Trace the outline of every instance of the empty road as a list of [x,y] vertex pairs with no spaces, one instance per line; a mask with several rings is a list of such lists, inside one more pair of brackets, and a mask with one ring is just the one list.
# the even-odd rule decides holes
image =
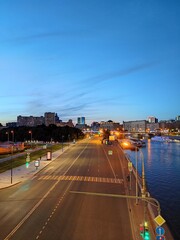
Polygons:
[[27,240],[33,240],[38,239],[47,240],[51,239],[56,240],[119,240],[130,240],[134,239],[133,227],[133,222],[127,199],[114,197],[117,194],[126,194],[127,188],[126,175],[127,177],[127,169],[123,167],[123,155],[117,144],[109,145],[103,145],[97,136],[92,139],[84,140],[70,148],[59,157],[32,178],[18,185],[0,191],[0,216],[1,222],[0,235],[0,239]]

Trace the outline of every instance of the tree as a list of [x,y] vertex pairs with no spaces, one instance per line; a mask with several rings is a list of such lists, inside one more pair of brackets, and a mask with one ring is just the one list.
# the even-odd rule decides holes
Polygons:
[[83,132],[81,130],[74,127],[64,126],[66,127],[58,127],[55,125],[46,126],[44,125],[39,125],[41,126],[34,127],[30,127],[24,126],[12,128],[7,128],[1,129],[0,140],[1,141],[7,141],[7,136],[6,132],[10,132],[9,133],[11,137],[11,133],[13,130],[14,136],[14,141],[17,142],[21,142],[30,141],[31,137],[30,132],[32,133],[32,140],[35,141],[40,141],[49,142],[53,141],[57,142],[61,142],[63,137],[63,141],[69,141],[75,139],[83,138],[84,136]]

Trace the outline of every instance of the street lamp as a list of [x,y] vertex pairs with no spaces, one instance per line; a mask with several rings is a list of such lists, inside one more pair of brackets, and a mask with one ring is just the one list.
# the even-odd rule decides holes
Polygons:
[[64,136],[62,134],[62,153],[63,151],[63,140]]
[[31,136],[31,149],[32,147],[32,131],[30,129],[29,133]]
[[[14,144],[14,132],[15,131],[11,130],[12,138],[12,142],[13,142],[11,146],[11,183],[12,185],[13,171],[13,158]],[[9,132],[7,132],[8,134],[8,139],[9,137]]]
[[142,190],[141,188],[142,197],[145,197],[146,195],[146,190],[145,175],[145,170],[144,161],[144,157],[142,151],[142,150],[137,147],[136,148],[136,204],[138,204],[138,184],[137,180],[138,176],[138,169],[137,171],[138,165],[137,167],[138,163],[137,165],[138,157],[138,153],[137,155],[138,150],[139,150],[141,158],[142,170]]
[[10,146],[11,150],[11,185],[13,181],[13,154],[14,142],[13,145]]
[[[138,196],[138,187],[137,176],[138,178],[137,170],[138,172],[137,167],[138,154],[137,156],[138,149],[140,152],[141,159],[142,171],[142,179],[141,198],[145,200],[144,203],[144,223],[146,223],[146,213],[147,215],[146,211],[147,209],[146,194],[146,190],[145,175],[144,158],[143,154],[141,149],[139,149],[136,145],[136,197],[135,195],[136,201],[136,206],[138,203],[138,199],[141,199]],[[142,239],[149,239],[149,234],[148,232],[144,232],[143,230],[143,236],[144,236],[146,237]],[[145,235],[144,235],[145,233],[147,234]],[[144,224],[143,225],[145,228]]]
[[7,136],[7,140],[9,143],[9,132],[6,132]]
[[31,143],[32,141],[32,131],[29,131],[29,133],[31,136]]
[[15,131],[11,130],[12,138],[12,142],[14,142],[14,132]]
[[70,134],[68,134],[68,135],[69,147],[70,145]]
[[137,180],[138,174],[137,175],[138,170],[137,172],[138,164],[137,165],[138,157],[138,151],[136,146],[136,158],[135,156],[136,162],[136,206],[138,203],[138,184]]
[[145,169],[144,160],[144,156],[142,152],[142,150],[140,150],[140,152],[142,163],[142,197],[145,197],[146,195],[146,190],[145,175]]

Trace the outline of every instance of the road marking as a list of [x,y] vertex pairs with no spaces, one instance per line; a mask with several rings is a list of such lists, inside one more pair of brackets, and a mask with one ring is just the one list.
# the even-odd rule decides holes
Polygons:
[[111,161],[110,161],[108,156],[103,146],[103,150],[107,159],[111,169],[115,179],[116,177],[116,175],[111,163]]
[[44,176],[44,179],[42,176],[37,180],[51,180],[66,181],[70,181],[74,182],[75,181],[88,182],[105,183],[117,184],[121,184],[123,183],[123,179],[117,178],[106,178],[98,177],[82,176],[69,176],[65,175],[67,176],[57,176],[57,178],[54,176],[49,176],[47,179],[47,176]]

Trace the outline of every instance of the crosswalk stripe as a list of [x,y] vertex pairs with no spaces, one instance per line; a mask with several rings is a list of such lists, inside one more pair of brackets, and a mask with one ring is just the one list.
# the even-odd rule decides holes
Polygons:
[[106,183],[121,184],[123,183],[123,179],[108,178],[98,177],[82,176],[58,176],[44,175],[46,176],[41,176],[37,179],[40,180],[57,180],[72,181],[76,181],[89,182]]

